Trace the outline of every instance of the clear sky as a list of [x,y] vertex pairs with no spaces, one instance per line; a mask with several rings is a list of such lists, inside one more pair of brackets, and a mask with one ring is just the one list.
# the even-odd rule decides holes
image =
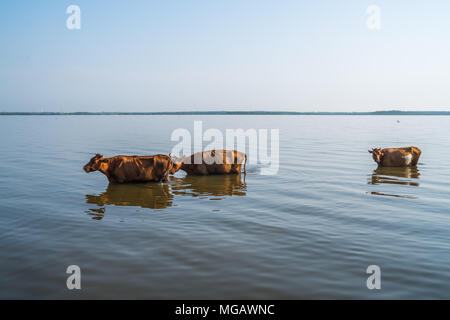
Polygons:
[[[450,110],[450,0],[423,1],[407,0],[370,1],[360,0],[312,0],[308,1],[292,0],[178,0],[156,1],[82,0],[12,1],[0,0],[0,111],[172,111],[197,110],[361,111],[392,109],[427,110]],[[66,8],[73,3],[81,8],[81,30],[68,30]],[[381,30],[371,30],[366,25],[368,5],[377,5],[381,10]]]

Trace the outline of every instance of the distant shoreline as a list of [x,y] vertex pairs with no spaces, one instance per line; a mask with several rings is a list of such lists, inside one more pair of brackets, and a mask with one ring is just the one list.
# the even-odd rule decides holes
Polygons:
[[450,111],[404,111],[393,110],[389,111],[359,112],[301,112],[279,111],[190,111],[168,112],[0,112],[0,116],[66,116],[89,115],[400,115],[398,116],[407,115],[450,115]]

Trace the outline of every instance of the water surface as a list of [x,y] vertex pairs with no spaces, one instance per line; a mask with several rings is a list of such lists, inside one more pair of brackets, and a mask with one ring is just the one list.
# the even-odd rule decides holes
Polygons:
[[[91,298],[274,298],[450,298],[450,117],[441,116],[45,116],[2,116],[0,120],[0,298],[59,298],[68,299]],[[175,142],[169,141],[172,130],[184,127],[192,132],[194,120],[203,120],[203,129],[280,128],[280,168],[276,176],[260,176],[261,165],[251,165],[246,176],[188,177],[178,174],[165,183],[110,185],[101,173],[83,173],[82,167],[96,151],[105,155],[169,153]],[[391,147],[415,145],[423,150],[418,168],[377,169],[367,150],[373,147]],[[70,292],[66,287],[66,267],[73,264],[80,266],[82,273],[82,290]],[[379,265],[382,272],[382,290],[367,290],[365,268],[373,264]]]

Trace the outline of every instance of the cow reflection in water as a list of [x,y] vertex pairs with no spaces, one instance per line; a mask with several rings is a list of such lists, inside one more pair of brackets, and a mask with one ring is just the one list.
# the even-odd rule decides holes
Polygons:
[[[420,174],[418,167],[379,167],[374,170],[371,176],[369,177],[368,184],[377,185],[385,184],[398,185],[410,186],[419,187],[420,183],[418,181]],[[377,192],[369,192],[374,195],[379,195],[395,197],[406,198],[417,198],[410,195],[402,195],[389,193]]]
[[90,209],[86,213],[90,215],[95,219],[98,220],[102,219],[105,212],[105,205],[124,206],[132,206],[144,208],[159,209],[163,209],[172,205],[173,199],[174,197],[170,190],[169,185],[165,183],[148,183],[122,184],[110,183],[107,188],[106,191],[99,195],[86,195],[86,202],[89,204],[95,204],[102,208]]
[[178,178],[172,177],[171,182],[172,192],[176,195],[189,195],[193,197],[201,197],[208,198],[211,200],[219,200],[224,198],[224,196],[246,196],[246,188],[245,179],[244,182],[241,175],[230,174],[232,175],[221,175],[199,176],[193,176],[187,175],[183,178]]
[[86,213],[96,220],[101,220],[106,212],[105,205],[122,206],[130,206],[154,209],[163,209],[173,205],[174,195],[181,196],[203,197],[212,200],[218,200],[222,199],[226,196],[246,196],[246,184],[242,180],[242,175],[232,175],[191,176],[187,175],[183,178],[169,177],[169,183],[146,183],[122,184],[110,183],[105,192],[99,195],[86,195],[86,202],[89,204],[94,204],[101,208],[89,209]]

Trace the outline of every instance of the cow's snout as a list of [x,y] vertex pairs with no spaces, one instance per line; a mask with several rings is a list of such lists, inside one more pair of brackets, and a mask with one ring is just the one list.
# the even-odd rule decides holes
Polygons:
[[83,168],[83,170],[87,173],[91,172],[90,171],[90,167],[89,167],[85,165]]

